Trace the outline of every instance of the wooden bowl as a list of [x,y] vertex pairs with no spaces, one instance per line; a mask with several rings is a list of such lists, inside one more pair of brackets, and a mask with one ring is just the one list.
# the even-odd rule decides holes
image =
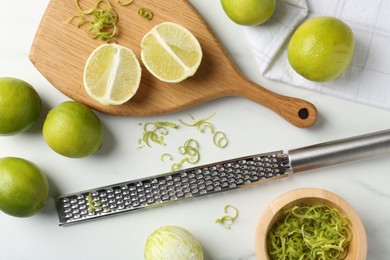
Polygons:
[[346,217],[350,220],[351,224],[352,239],[348,247],[348,254],[345,260],[365,260],[367,253],[367,240],[364,227],[359,217],[353,208],[343,199],[337,195],[329,191],[315,188],[305,188],[301,189],[293,190],[282,195],[272,202],[265,210],[259,220],[256,231],[255,244],[257,260],[269,260],[267,249],[267,234],[284,209],[290,208],[296,205],[327,205],[339,209],[341,215]]

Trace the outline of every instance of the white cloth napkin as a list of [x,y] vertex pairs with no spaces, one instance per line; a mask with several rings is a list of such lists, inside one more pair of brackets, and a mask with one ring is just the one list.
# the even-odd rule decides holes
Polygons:
[[[280,81],[326,94],[366,104],[390,110],[390,0],[384,0],[277,0],[277,6],[274,14],[271,19],[264,24],[252,27],[242,27],[254,53],[261,74],[267,78]],[[340,19],[346,23],[352,28],[355,39],[355,51],[353,59],[348,69],[342,76],[335,80],[323,83],[318,83],[307,80],[296,73],[289,64],[287,58],[287,46],[290,38],[295,29],[305,20],[317,16],[332,16]]]

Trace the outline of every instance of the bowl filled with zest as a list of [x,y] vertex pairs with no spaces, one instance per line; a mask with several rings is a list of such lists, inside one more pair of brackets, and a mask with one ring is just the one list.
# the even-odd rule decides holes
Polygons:
[[273,201],[264,211],[258,222],[255,239],[256,255],[258,259],[266,260],[283,259],[326,259],[365,260],[367,253],[367,240],[364,226],[358,215],[349,203],[335,193],[326,190],[315,188],[303,188],[290,191],[282,195]]

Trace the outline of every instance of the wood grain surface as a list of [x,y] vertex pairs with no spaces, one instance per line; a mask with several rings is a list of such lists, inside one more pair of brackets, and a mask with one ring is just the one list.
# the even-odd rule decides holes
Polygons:
[[[143,36],[157,24],[167,21],[175,22],[184,26],[191,31],[200,42],[203,53],[202,62],[196,74],[180,83],[165,83],[158,80],[142,66],[142,77],[139,89],[135,96],[125,104],[117,106],[104,106],[91,99],[83,88],[83,74],[85,63],[91,52],[104,42],[87,37],[85,30],[65,22],[72,16],[78,13],[78,8],[75,1],[69,0],[51,0],[42,19],[33,42],[30,53],[30,59],[34,65],[47,79],[53,86],[70,98],[83,103],[94,109],[107,114],[130,116],[141,116],[154,115],[175,112],[203,102],[226,96],[241,96],[254,101],[272,110],[297,127],[310,127],[317,121],[317,111],[314,105],[304,100],[280,95],[270,91],[250,81],[242,76],[213,33],[199,14],[187,0],[156,1],[152,0],[135,1],[130,6],[121,6],[115,1],[110,1],[114,11],[118,13],[118,34],[115,38],[117,43],[132,49],[140,61],[140,44]],[[142,7],[146,7],[153,11],[154,17],[150,21],[138,15],[137,10]],[[84,10],[96,5],[96,0],[81,0],[80,5]]]

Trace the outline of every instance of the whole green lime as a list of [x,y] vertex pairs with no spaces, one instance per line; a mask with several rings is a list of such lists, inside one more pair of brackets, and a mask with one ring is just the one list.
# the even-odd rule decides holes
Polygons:
[[41,101],[39,95],[29,83],[19,79],[8,77],[2,77],[0,80],[0,135],[12,135],[28,129],[38,118],[41,112]]
[[13,157],[0,158],[0,210],[10,215],[17,217],[28,217],[34,215],[44,207],[46,203],[48,195],[49,187],[48,181],[46,177],[36,165],[31,162],[21,158]]
[[222,7],[228,17],[237,24],[251,26],[262,24],[269,20],[273,14],[275,10],[276,6],[276,0],[221,0]]
[[76,158],[80,158],[88,156],[100,149],[103,139],[103,129],[101,121],[91,109],[85,105],[81,103],[73,101],[65,101],[49,111],[43,125],[43,135],[47,144],[56,152],[67,157]]
[[354,37],[351,28],[345,23],[337,18],[326,16],[322,16],[309,19],[302,24],[294,33],[288,45],[288,60],[293,69],[299,74],[312,81],[321,82],[329,81],[337,78],[347,69],[352,59],[354,51]]

